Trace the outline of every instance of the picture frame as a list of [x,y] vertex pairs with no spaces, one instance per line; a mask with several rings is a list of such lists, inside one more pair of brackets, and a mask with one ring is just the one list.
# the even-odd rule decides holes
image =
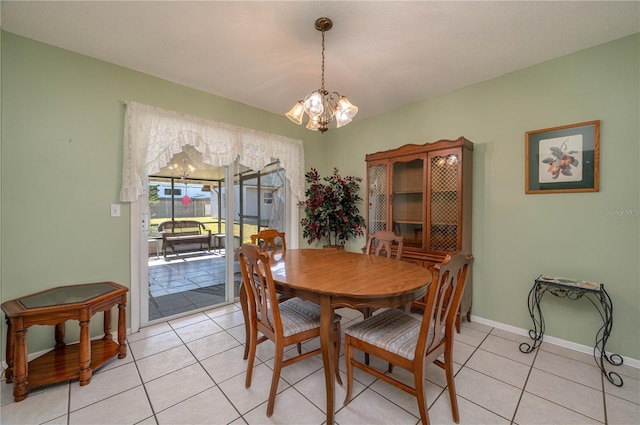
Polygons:
[[599,192],[599,140],[600,120],[592,121],[526,132],[525,143],[525,194],[585,192]]

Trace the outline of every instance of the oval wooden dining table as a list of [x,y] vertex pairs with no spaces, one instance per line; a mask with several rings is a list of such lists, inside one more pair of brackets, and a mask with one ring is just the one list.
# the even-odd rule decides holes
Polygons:
[[335,395],[334,389],[335,377],[334,351],[332,325],[332,319],[335,307],[396,307],[405,305],[425,295],[432,277],[429,270],[412,263],[376,256],[371,256],[339,250],[317,249],[289,249],[283,254],[279,253],[273,256],[271,266],[273,278],[279,292],[287,295],[296,296],[319,303],[321,307],[321,323],[320,336],[326,385],[326,403],[327,425],[334,423]]

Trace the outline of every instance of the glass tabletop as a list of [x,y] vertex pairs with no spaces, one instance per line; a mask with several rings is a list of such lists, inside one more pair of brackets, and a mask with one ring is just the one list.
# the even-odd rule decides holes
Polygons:
[[19,299],[20,303],[26,308],[37,308],[85,302],[95,297],[106,294],[116,289],[114,286],[108,283],[97,283],[93,284],[76,285],[54,288],[50,290],[29,296],[24,297]]

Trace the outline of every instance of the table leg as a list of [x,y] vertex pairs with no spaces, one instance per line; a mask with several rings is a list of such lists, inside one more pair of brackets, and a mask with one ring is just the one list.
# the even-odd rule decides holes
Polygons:
[[321,312],[320,335],[321,344],[326,386],[326,400],[327,398],[326,410],[327,418],[326,425],[333,425],[334,421],[334,404],[335,398],[334,389],[335,369],[339,366],[334,364],[333,326],[333,321],[334,311],[331,305],[331,297],[328,295],[322,295],[320,300]]
[[12,321],[7,316],[5,319],[7,326],[6,354],[6,358],[7,368],[5,372],[6,382],[11,384],[13,381],[13,373],[15,341],[15,333],[13,329]]
[[529,330],[529,336],[533,341],[532,345],[526,342],[521,343],[519,347],[520,351],[524,353],[529,353],[536,349],[541,344],[545,329],[544,318],[541,311],[540,304],[542,297],[546,291],[547,288],[542,288],[541,284],[535,283],[530,292],[528,298],[528,307],[533,324],[533,329]]
[[84,386],[89,384],[92,376],[91,361],[91,344],[90,337],[89,320],[80,321],[79,354],[79,365],[80,363],[79,382],[80,386]]
[[[606,370],[604,362],[605,360],[610,364],[615,366],[623,364],[623,360],[621,356],[617,354],[607,354],[606,349],[606,344],[611,332],[613,324],[612,303],[603,285],[597,297],[602,307],[602,311],[599,310],[596,304],[591,301],[601,314],[603,322],[603,326],[598,330],[596,338],[596,344],[594,348],[594,357],[603,374],[611,384],[620,387],[623,385],[623,380],[617,372]],[[599,351],[599,359],[597,354]]]
[[65,322],[60,322],[55,325],[55,342],[56,340],[55,348],[60,348],[65,346],[66,345],[64,341],[65,335]]
[[14,398],[14,402],[18,402],[23,400],[27,397],[28,389],[28,384],[27,380],[28,372],[27,347],[27,337],[26,339],[27,329],[23,329],[22,319],[18,318],[14,324],[14,340],[15,338],[13,365],[12,377],[14,384],[13,392]]
[[103,329],[104,333],[103,340],[112,340],[113,338],[111,332],[111,308],[108,308],[110,309],[104,311],[103,318]]
[[121,301],[118,305],[118,342],[119,346],[118,351],[118,358],[121,359],[126,357],[126,298],[126,294],[123,294]]

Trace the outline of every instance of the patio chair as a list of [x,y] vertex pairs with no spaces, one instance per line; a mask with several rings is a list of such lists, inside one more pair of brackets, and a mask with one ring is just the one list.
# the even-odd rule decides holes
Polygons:
[[[459,423],[459,415],[454,382],[453,361],[453,342],[455,321],[472,256],[460,251],[453,254],[448,254],[442,262],[434,266],[432,280],[427,294],[425,309],[421,320],[399,309],[390,309],[349,327],[345,330],[345,361],[347,369],[347,387],[344,405],[348,404],[351,398],[354,366],[404,391],[416,396],[421,420],[424,425],[429,423],[425,399],[425,369],[430,363],[434,363],[445,370],[449,395],[452,408],[453,421]],[[387,375],[354,359],[353,354],[355,348],[378,357],[390,364]],[[413,373],[414,377],[414,388],[392,377],[393,365],[401,367]],[[438,360],[441,355],[444,360]]]
[[[318,337],[320,333],[320,308],[318,304],[295,297],[284,301],[279,300],[276,293],[270,267],[270,255],[262,252],[257,245],[243,244],[239,250],[239,259],[243,280],[243,287],[247,297],[250,325],[249,352],[245,387],[250,388],[257,344],[264,340],[271,340],[275,346],[275,354],[272,379],[267,408],[267,417],[271,416],[274,410],[275,398],[282,368],[321,353],[321,347],[284,360],[284,347],[300,343]],[[340,316],[336,314],[333,319],[335,361],[338,365],[340,346]],[[336,368],[336,380],[342,384],[338,368]],[[259,340],[258,331],[263,335]]]

